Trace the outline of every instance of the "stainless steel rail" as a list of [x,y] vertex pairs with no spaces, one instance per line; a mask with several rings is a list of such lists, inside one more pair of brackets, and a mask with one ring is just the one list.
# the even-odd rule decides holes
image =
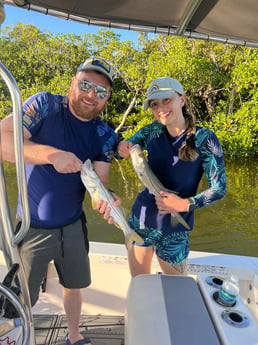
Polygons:
[[203,0],[193,0],[189,5],[184,15],[181,20],[177,29],[176,30],[176,34],[179,35],[183,35],[187,27],[187,26],[191,20],[197,9],[199,7]]
[[30,335],[30,329],[29,325],[27,321],[28,316],[26,310],[19,299],[13,292],[13,291],[8,288],[2,284],[0,282],[0,294],[7,298],[15,308],[19,314],[20,315],[22,330],[23,328],[23,332],[22,336],[23,336],[21,345],[26,345],[29,343]]
[[[6,187],[4,170],[1,149],[0,152],[0,234],[2,245],[2,249],[8,269],[15,263],[18,263],[20,267],[17,277],[18,277],[18,284],[24,300],[24,307],[27,312],[27,324],[30,329],[30,336],[26,344],[35,345],[35,341],[33,321],[29,292],[22,264],[17,245],[24,237],[29,228],[30,220],[30,216],[27,193],[27,187],[23,154],[23,138],[22,115],[22,104],[18,86],[13,76],[4,65],[0,63],[0,74],[8,86],[12,98],[13,108],[14,142],[15,152],[16,170],[18,193],[20,200],[22,212],[22,222],[20,230],[15,236],[14,232]],[[0,147],[1,145],[1,135],[0,137]]]
[[[19,197],[20,199],[22,215],[22,220],[21,227],[18,233],[14,236],[11,228],[7,227],[12,244],[13,245],[19,244],[24,237],[29,227],[30,221],[30,216],[28,203],[27,190],[26,178],[24,165],[23,152],[23,141],[22,118],[22,104],[19,89],[17,84],[14,78],[4,65],[0,63],[0,73],[2,77],[6,83],[9,89],[12,98],[13,106],[14,139],[15,147],[16,171]],[[7,201],[8,203],[8,198],[3,198],[3,203],[5,204],[3,210],[7,212],[3,215],[5,219],[9,215]]]

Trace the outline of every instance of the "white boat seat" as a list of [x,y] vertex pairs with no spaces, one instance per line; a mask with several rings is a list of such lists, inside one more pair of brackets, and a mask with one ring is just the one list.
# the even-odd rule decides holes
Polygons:
[[132,279],[128,291],[126,301],[125,324],[125,345],[189,345],[220,345],[219,340],[195,280],[191,277],[183,276],[159,275],[139,275]]

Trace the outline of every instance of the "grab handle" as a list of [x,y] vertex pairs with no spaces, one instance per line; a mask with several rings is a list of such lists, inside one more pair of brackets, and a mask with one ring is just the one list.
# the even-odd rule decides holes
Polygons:
[[[22,217],[20,229],[18,233],[14,235],[13,231],[8,226],[8,230],[12,246],[16,245],[20,243],[28,230],[30,223],[30,214],[29,209],[27,187],[23,153],[23,136],[22,113],[22,105],[21,98],[18,86],[13,76],[4,65],[0,62],[0,73],[8,87],[11,95],[13,107],[13,115],[14,137],[14,146],[16,166],[16,171],[18,190],[19,199],[20,199]],[[8,209],[7,205],[4,209]],[[8,214],[4,215],[4,216],[8,217]],[[9,201],[5,200],[6,204]]]

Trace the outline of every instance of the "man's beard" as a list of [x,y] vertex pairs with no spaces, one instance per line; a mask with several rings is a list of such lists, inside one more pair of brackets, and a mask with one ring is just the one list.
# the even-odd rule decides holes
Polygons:
[[[94,105],[95,106],[91,108],[93,109],[85,109],[85,108],[81,103],[80,99],[74,97],[73,94],[73,87],[71,87],[69,94],[69,101],[70,109],[75,117],[76,117],[82,120],[89,121],[97,117],[104,109],[106,105],[105,105],[102,107]],[[89,101],[90,103],[93,101]],[[88,98],[86,97],[85,97],[86,99]]]
[[82,106],[80,105],[78,101],[71,99],[69,101],[70,106],[71,105],[74,115],[80,119],[89,121],[95,118],[104,110],[97,107],[93,107],[95,108],[91,110],[86,109]]

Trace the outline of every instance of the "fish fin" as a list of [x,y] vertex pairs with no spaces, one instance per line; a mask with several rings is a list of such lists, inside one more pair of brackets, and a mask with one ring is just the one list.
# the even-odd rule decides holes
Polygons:
[[190,227],[189,226],[183,218],[182,216],[177,213],[171,213],[171,225],[172,227],[176,227],[178,223],[182,224],[186,229],[190,230]]
[[134,231],[133,230],[130,234],[125,237],[125,243],[126,247],[128,250],[132,247],[132,243],[135,242],[139,243],[143,243],[144,241],[140,235],[139,235]]
[[96,200],[93,196],[91,200],[92,208],[95,210],[97,207],[98,202],[97,199]]
[[113,223],[118,229],[122,230],[121,226],[119,224],[115,222]]

